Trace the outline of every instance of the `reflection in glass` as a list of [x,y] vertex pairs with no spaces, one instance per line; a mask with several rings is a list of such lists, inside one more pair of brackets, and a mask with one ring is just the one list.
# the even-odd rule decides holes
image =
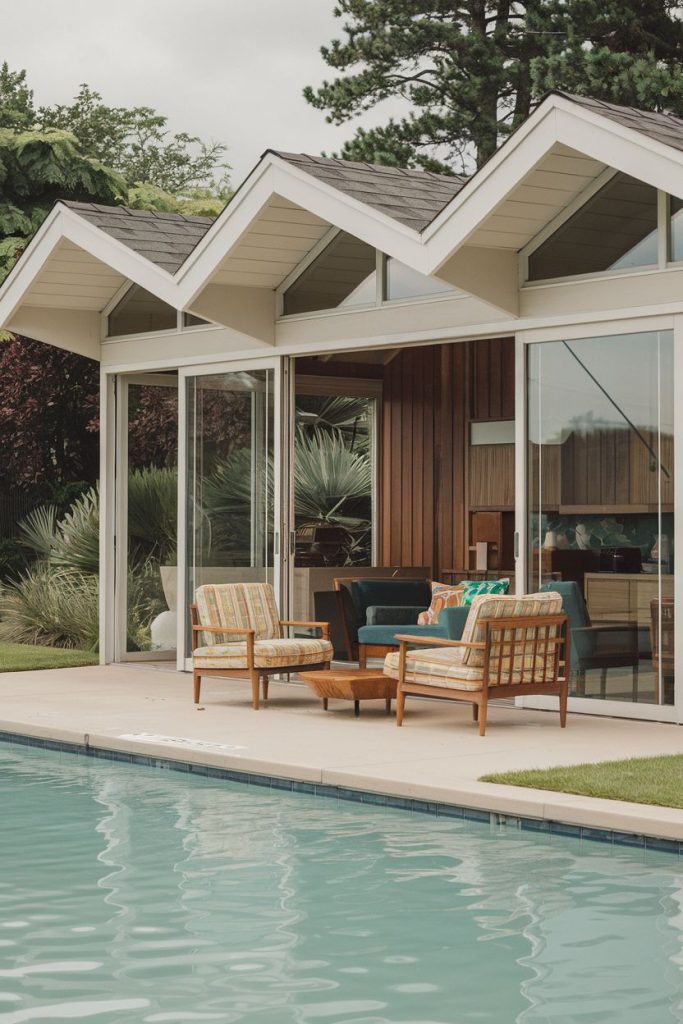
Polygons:
[[177,378],[170,374],[162,374],[157,385],[128,383],[128,502],[127,513],[128,543],[127,608],[127,651],[173,651],[176,647],[177,628],[176,611],[177,519],[177,450],[178,404]]
[[394,300],[448,293],[456,291],[455,287],[442,280],[421,274],[394,258],[388,257],[386,266],[387,282],[387,300]]
[[673,702],[673,595],[674,573],[673,454],[673,340],[671,331],[530,345],[528,360],[529,402],[529,521],[531,588],[554,587],[563,593],[571,629],[575,695],[662,704]]
[[529,280],[534,281],[618,269],[656,265],[658,261],[657,192],[653,187],[619,172],[530,255],[529,260]]
[[288,315],[345,306],[374,304],[376,295],[376,250],[348,233],[341,231],[284,293],[283,314]]
[[187,595],[192,598],[197,587],[207,583],[274,582],[274,486],[273,481],[274,425],[273,372],[270,368],[191,377],[187,383],[188,518]]
[[177,325],[177,311],[149,292],[137,285],[133,284],[108,316],[108,336],[119,336],[165,330],[174,330]]

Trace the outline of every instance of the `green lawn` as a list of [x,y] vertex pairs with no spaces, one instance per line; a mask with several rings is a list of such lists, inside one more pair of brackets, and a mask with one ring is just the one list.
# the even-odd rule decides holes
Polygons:
[[481,781],[490,782],[647,804],[678,808],[683,808],[683,755],[666,756],[576,765],[571,766],[500,773],[483,776]]
[[15,671],[76,667],[98,663],[98,655],[91,652],[43,647],[39,646],[20,644],[0,643],[0,673]]

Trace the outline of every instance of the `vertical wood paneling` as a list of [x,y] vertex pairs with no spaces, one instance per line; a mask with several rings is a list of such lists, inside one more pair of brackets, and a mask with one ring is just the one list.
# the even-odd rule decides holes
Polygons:
[[514,344],[507,339],[405,349],[384,368],[381,522],[380,555],[384,565],[428,565],[434,571],[467,565],[468,513],[469,419],[497,419],[514,417]]

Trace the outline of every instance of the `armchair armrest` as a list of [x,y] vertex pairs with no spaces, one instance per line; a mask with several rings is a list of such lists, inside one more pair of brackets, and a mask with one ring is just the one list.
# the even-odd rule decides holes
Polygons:
[[479,649],[483,650],[486,646],[485,642],[469,642],[438,637],[429,637],[423,636],[419,637],[408,635],[396,634],[395,638],[403,645],[407,646],[409,644],[417,646],[435,647],[439,646],[448,647],[465,647],[471,649]]
[[330,623],[321,621],[295,620],[280,620],[280,625],[284,627],[304,627],[317,628],[321,630],[322,639],[329,640]]
[[253,663],[253,658],[255,630],[246,628],[242,629],[220,626],[221,627],[203,625],[193,622],[192,625],[192,647],[193,653],[197,646],[197,633],[212,633],[224,635],[235,635],[246,639],[247,649],[247,657],[250,667]]

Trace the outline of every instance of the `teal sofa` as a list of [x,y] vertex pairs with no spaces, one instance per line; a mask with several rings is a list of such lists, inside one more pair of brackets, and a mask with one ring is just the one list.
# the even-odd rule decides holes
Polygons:
[[431,586],[428,580],[392,579],[358,579],[338,582],[345,585],[337,589],[341,596],[341,612],[346,636],[349,660],[355,660],[356,653],[360,665],[364,668],[368,657],[382,657],[399,646],[395,638],[397,632],[415,636],[460,639],[469,609],[457,607],[442,611],[437,626],[417,626],[418,615],[429,607],[431,600]]

